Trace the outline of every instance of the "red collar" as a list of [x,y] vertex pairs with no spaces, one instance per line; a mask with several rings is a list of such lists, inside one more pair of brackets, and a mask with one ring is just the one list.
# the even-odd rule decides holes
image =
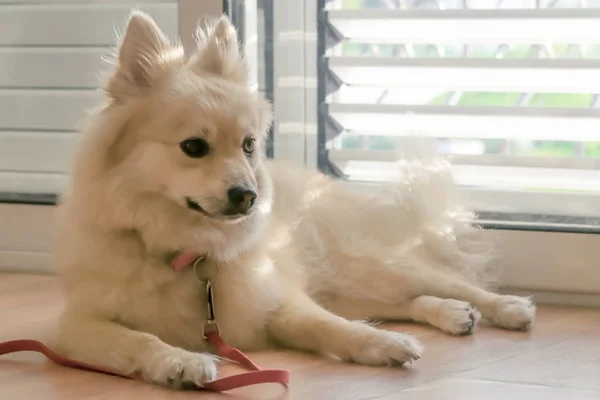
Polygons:
[[176,271],[183,269],[191,265],[198,259],[203,256],[199,253],[194,251],[188,250],[189,251],[178,252],[173,258],[170,263],[171,267]]

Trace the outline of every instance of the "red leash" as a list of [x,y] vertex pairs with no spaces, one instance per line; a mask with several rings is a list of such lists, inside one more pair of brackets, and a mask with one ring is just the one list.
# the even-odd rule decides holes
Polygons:
[[[199,277],[196,267],[207,258],[192,252],[184,252],[177,255],[172,261],[171,265],[174,270],[180,270],[193,263],[194,273],[199,280],[206,286],[207,294],[208,318],[203,335],[207,342],[215,348],[218,355],[237,363],[249,370],[248,372],[226,377],[197,386],[195,390],[209,390],[219,392],[265,383],[278,383],[287,386],[289,382],[289,371],[277,369],[263,369],[256,364],[252,360],[239,350],[228,345],[220,336],[214,315],[214,310],[212,286],[208,276]],[[31,351],[41,353],[55,363],[62,366],[100,372],[135,379],[137,376],[126,376],[108,368],[92,365],[67,358],[57,353],[39,341],[26,339],[0,342],[0,356],[6,354],[25,351]]]
[[[262,369],[238,349],[228,346],[216,332],[206,333],[207,341],[215,347],[219,355],[230,360],[238,363],[251,371],[215,380],[196,387],[197,390],[208,390],[221,392],[258,384],[267,383],[279,383],[286,386],[289,382],[289,371],[276,369]],[[0,355],[8,354],[17,352],[28,351],[38,352],[44,355],[53,362],[61,366],[105,373],[118,376],[123,376],[129,378],[136,378],[133,376],[125,376],[117,372],[104,367],[96,366],[70,359],[57,353],[39,341],[33,340],[24,339],[4,342],[0,343]]]

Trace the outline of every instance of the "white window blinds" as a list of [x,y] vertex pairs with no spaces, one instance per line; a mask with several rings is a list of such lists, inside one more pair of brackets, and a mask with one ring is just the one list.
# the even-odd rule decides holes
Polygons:
[[79,130],[84,122],[88,110],[100,104],[102,94],[98,92],[106,66],[101,59],[114,50],[116,35],[114,30],[121,30],[131,9],[136,6],[152,15],[161,28],[172,38],[176,38],[178,31],[178,0],[121,0],[117,1],[79,0],[68,1],[48,0],[0,1],[0,202],[14,195],[22,199],[24,194],[57,194],[63,191],[71,163],[72,154],[80,135]]
[[[345,0],[326,2],[321,20],[325,48],[322,69],[326,93],[322,116],[325,120],[325,144],[329,160],[348,180],[363,182],[393,180],[398,169],[394,166],[404,138],[415,135],[433,138],[437,151],[452,159],[456,179],[463,187],[489,193],[482,208],[518,212],[532,211],[531,195],[518,207],[515,195],[522,193],[530,194],[547,205],[559,198],[576,201],[554,203],[550,212],[561,214],[599,215],[597,195],[600,189],[600,1],[556,0],[541,1],[477,0],[471,1],[395,0]],[[509,193],[511,207],[499,206],[498,202],[505,202]]]

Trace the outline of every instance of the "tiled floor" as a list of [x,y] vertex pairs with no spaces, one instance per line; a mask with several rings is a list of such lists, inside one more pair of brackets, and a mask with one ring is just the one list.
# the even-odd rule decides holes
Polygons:
[[[451,337],[429,328],[412,325],[392,325],[387,328],[409,331],[420,337],[426,346],[425,356],[411,367],[396,369],[373,368],[337,363],[314,356],[290,352],[274,352],[251,355],[263,367],[291,369],[292,384],[287,391],[276,385],[264,385],[232,392],[234,398],[273,399],[351,399],[454,400],[538,399],[551,400],[600,399],[600,309],[542,308],[531,333],[509,332],[483,326],[472,337]],[[173,392],[135,381],[55,366],[44,362],[40,356],[30,353],[0,357],[0,399],[20,400],[75,399],[113,400],[122,399],[212,399],[233,397],[209,393],[189,392]],[[0,341],[26,337],[46,340],[50,335],[62,302],[56,279],[51,277],[31,275],[0,274]],[[223,374],[232,373],[232,368],[224,365]]]

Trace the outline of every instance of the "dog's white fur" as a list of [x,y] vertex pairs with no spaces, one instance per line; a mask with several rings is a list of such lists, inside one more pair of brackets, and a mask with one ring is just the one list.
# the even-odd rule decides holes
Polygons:
[[[407,334],[386,331],[359,320],[410,320],[431,324],[453,334],[471,333],[481,314],[495,324],[510,329],[528,329],[536,311],[529,299],[495,294],[484,288],[483,274],[487,253],[481,242],[482,231],[472,227],[472,216],[457,196],[446,164],[432,158],[405,158],[402,179],[385,193],[370,196],[346,190],[336,181],[314,171],[264,159],[260,151],[248,157],[242,150],[243,137],[254,136],[261,147],[271,119],[269,103],[247,89],[245,64],[239,53],[236,32],[225,16],[199,30],[197,52],[186,58],[180,47],[171,44],[147,15],[134,11],[118,50],[117,64],[106,85],[107,103],[92,116],[76,158],[69,191],[63,196],[55,260],[67,294],[67,305],[61,319],[56,348],[62,353],[85,362],[107,366],[126,374],[137,372],[148,381],[175,387],[212,380],[217,376],[216,358],[208,353],[202,334],[207,315],[203,289],[190,268],[175,272],[166,257],[184,249],[209,255],[209,262],[218,264],[219,274],[214,283],[217,320],[224,340],[243,350],[259,350],[277,344],[370,365],[400,364],[420,357],[423,348],[416,339]],[[236,220],[224,219],[220,213],[225,205],[227,188],[238,183],[257,189],[258,199],[251,215]],[[210,143],[210,155],[197,159],[187,157],[178,146],[181,141],[199,135]],[[186,206],[186,198],[192,198],[210,217]]]

